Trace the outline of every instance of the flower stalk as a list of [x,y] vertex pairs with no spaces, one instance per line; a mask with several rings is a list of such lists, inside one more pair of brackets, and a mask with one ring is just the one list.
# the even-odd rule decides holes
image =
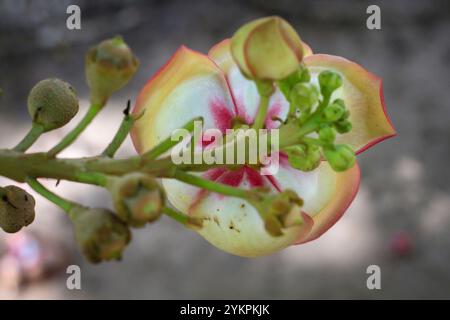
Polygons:
[[24,152],[28,150],[37,140],[44,132],[44,128],[42,125],[33,123],[32,127],[31,128],[27,134],[13,149],[14,150],[18,152]]

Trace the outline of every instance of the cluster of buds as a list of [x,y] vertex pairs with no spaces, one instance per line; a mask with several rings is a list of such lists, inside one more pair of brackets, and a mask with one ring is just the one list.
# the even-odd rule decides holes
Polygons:
[[[29,184],[51,200],[58,204],[66,211],[73,222],[76,240],[87,259],[94,263],[121,258],[124,249],[131,239],[130,227],[140,227],[147,223],[155,220],[160,216],[165,196],[155,179],[150,176],[136,173],[117,177],[108,177],[108,187],[113,197],[116,213],[106,209],[88,208],[65,200],[51,193],[36,181]],[[104,41],[89,50],[85,59],[86,78],[91,91],[91,107],[86,116],[74,130],[55,148],[55,154],[48,153],[49,157],[53,157],[76,138],[102,107],[110,96],[126,84],[137,70],[138,61],[120,36]],[[28,98],[28,109],[33,125],[29,133],[13,150],[24,153],[37,139],[41,134],[64,126],[76,115],[79,109],[78,97],[74,88],[65,81],[53,77],[39,82],[31,89]],[[20,188],[14,186],[0,187],[0,226],[5,232],[14,233],[33,222],[35,214],[34,209],[35,202],[32,196]],[[134,120],[127,113],[124,122],[129,128],[127,121]]]
[[304,126],[307,121],[309,126],[313,126],[318,139],[306,139],[299,144],[290,146],[283,150],[288,156],[290,164],[295,168],[304,171],[310,171],[315,170],[324,156],[335,171],[344,171],[353,166],[355,161],[354,151],[347,145],[335,145],[336,133],[343,134],[349,132],[352,128],[351,123],[348,119],[350,114],[345,106],[345,102],[340,98],[330,101],[333,93],[343,86],[342,76],[336,72],[328,70],[322,71],[314,80],[303,62],[305,47],[299,36],[289,23],[278,17],[269,17],[256,20],[241,27],[235,34],[231,40],[231,53],[242,74],[255,81],[261,96],[272,94],[274,81],[291,106],[285,123],[297,121],[298,127]]
[[333,95],[343,84],[342,76],[335,72],[327,70],[321,72],[318,76],[318,87],[312,80],[307,68],[302,66],[299,70],[284,80],[279,81],[282,90],[290,104],[290,112],[286,122],[292,121],[296,122],[301,126],[311,126],[315,135],[310,134],[303,139],[300,144],[287,147],[284,150],[288,156],[289,162],[293,167],[303,171],[310,171],[316,169],[323,157],[327,160],[332,168],[337,171],[344,171],[352,167],[355,162],[355,154],[351,147],[345,144],[335,144],[337,134],[346,134],[353,128],[349,118],[350,114],[343,99],[337,98],[330,102]]

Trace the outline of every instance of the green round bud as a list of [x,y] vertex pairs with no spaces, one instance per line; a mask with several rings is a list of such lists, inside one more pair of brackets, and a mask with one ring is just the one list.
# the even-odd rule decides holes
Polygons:
[[344,171],[350,168],[354,165],[356,159],[354,151],[347,145],[335,145],[335,146],[324,148],[324,154],[326,159],[334,170],[339,172]]
[[103,106],[108,98],[116,91],[126,85],[136,72],[139,64],[138,60],[134,56],[131,50],[121,37],[117,37],[103,41],[98,45],[90,49],[86,55],[85,60],[85,67],[87,82],[91,90],[91,103]]
[[301,111],[310,109],[316,104],[319,99],[319,93],[316,87],[312,84],[298,83],[293,88],[290,93],[290,102],[299,108]]
[[338,120],[344,115],[345,111],[345,109],[340,105],[336,103],[332,103],[326,107],[324,111],[324,115],[327,121],[332,122],[334,122]]
[[350,114],[350,112],[346,107],[345,103],[343,99],[335,99],[333,102],[333,104],[336,104],[340,106],[345,110],[340,119],[340,120],[344,120],[349,118]]
[[337,104],[341,106],[345,109],[346,108],[345,101],[343,99],[337,98],[339,99],[335,99],[333,102],[333,104]]
[[319,140],[320,140],[325,143],[333,143],[336,137],[336,133],[334,129],[332,127],[328,126],[325,126],[319,130]]
[[277,82],[280,89],[285,96],[285,97],[289,97],[292,89],[296,84],[301,83],[306,83],[310,82],[311,77],[308,68],[302,64],[298,70],[294,72],[286,78],[281,80]]
[[131,239],[131,234],[129,229],[126,224],[121,221],[114,213],[106,209],[88,208],[80,207],[73,210],[69,213],[74,224],[76,240],[86,258],[93,263],[98,263],[102,261],[114,260],[120,260],[124,249]]
[[37,83],[31,90],[28,97],[28,111],[34,123],[41,125],[44,129],[44,131],[48,131],[62,127],[66,124],[77,114],[79,107],[77,95],[73,87],[68,83],[56,78],[52,78],[43,80]]
[[315,169],[319,166],[321,159],[320,149],[315,145],[308,144],[304,145],[297,145],[289,147],[284,150],[288,156],[288,160],[291,166],[296,169],[307,172],[307,171],[311,171]]
[[346,109],[344,113],[341,118],[341,120],[345,120],[349,118],[350,116],[350,111]]
[[34,221],[35,215],[34,206],[35,208],[35,200],[31,195],[21,188],[14,186],[8,186],[0,189],[0,226],[6,233],[13,233],[17,232]]
[[321,72],[318,77],[322,95],[327,96],[329,97],[336,89],[342,86],[343,82],[342,78],[338,73],[331,71],[328,70]]
[[299,70],[297,71],[297,75],[298,81],[296,82],[301,82],[306,83],[310,82],[311,78],[310,72],[306,66],[301,66]]
[[352,124],[350,121],[346,120],[341,120],[339,121],[334,123],[334,127],[335,127],[338,133],[342,134],[350,132],[352,128]]
[[161,210],[165,202],[165,196],[163,191],[156,180],[150,176],[140,173],[131,173],[124,176],[113,179],[108,188],[112,195],[115,209],[119,218],[128,224],[133,227],[141,227],[149,222],[153,222],[161,216]]

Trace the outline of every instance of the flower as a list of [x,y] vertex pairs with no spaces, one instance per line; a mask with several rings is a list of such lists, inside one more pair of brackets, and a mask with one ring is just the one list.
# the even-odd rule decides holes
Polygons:
[[[232,186],[246,189],[259,188],[268,188],[274,193],[292,190],[304,200],[304,207],[294,206],[299,222],[282,225],[282,235],[275,237],[267,232],[265,223],[257,209],[246,201],[213,193],[170,179],[162,179],[169,200],[178,210],[203,219],[204,223],[198,233],[215,246],[232,254],[249,257],[267,255],[292,245],[308,242],[319,237],[339,220],[354,199],[359,187],[360,171],[357,163],[342,172],[335,171],[327,161],[321,161],[317,168],[310,164],[311,171],[305,172],[293,169],[284,153],[280,153],[280,168],[276,174],[263,176],[257,171],[247,166],[231,171],[224,168],[211,169],[201,174],[205,178]],[[227,39],[214,46],[207,55],[194,51],[182,46],[158,73],[152,77],[140,92],[133,112],[137,114],[146,109],[145,113],[136,123],[131,133],[134,144],[139,153],[145,153],[194,116],[203,116],[205,129],[216,128],[223,132],[232,127],[236,120],[250,124],[254,121],[260,100],[255,83],[245,77],[233,59],[230,50],[230,40]],[[345,100],[346,109],[350,111],[349,123],[342,123],[342,134],[336,137],[336,144],[347,144],[358,154],[376,143],[395,135],[395,131],[385,111],[381,79],[355,63],[337,56],[313,53],[304,43],[303,60],[309,71],[313,83],[319,83],[318,76],[322,71],[330,70],[342,76],[342,85],[332,93],[331,101]],[[285,119],[289,111],[289,105],[278,86],[271,96],[265,124],[266,128],[276,128],[279,124],[273,117]],[[331,149],[329,156],[342,163],[340,167],[347,168],[352,161],[343,148],[340,153]],[[326,76],[321,81],[323,86],[335,86],[336,80]],[[345,130],[350,122],[354,125],[351,131]],[[324,132],[321,139],[328,139],[329,134]]]
[[255,20],[242,26],[234,35],[231,40],[231,52],[238,66],[243,74],[250,78],[265,80],[278,80],[283,79],[297,70],[302,60],[304,53],[304,46],[299,36],[290,24],[280,17],[274,16]]

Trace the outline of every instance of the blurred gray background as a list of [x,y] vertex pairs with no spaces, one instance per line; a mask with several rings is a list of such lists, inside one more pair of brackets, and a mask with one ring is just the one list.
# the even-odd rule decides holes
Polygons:
[[[269,257],[250,259],[235,257],[217,250],[194,233],[165,218],[134,233],[134,240],[126,251],[123,261],[93,265],[87,264],[75,247],[71,226],[63,213],[44,199],[37,196],[37,219],[26,233],[38,238],[41,251],[64,257],[50,277],[17,285],[11,279],[21,273],[6,263],[0,285],[0,298],[68,298],[213,299],[242,298],[269,299],[360,298],[364,299],[395,298],[450,298],[450,147],[450,92],[449,87],[450,63],[450,1],[390,1],[262,0],[172,1],[106,0],[93,1],[41,0],[0,0],[0,87],[3,91],[0,101],[0,147],[11,147],[27,132],[30,123],[26,109],[26,94],[36,82],[47,77],[59,77],[73,84],[81,97],[81,115],[87,107],[88,91],[84,81],[83,56],[89,46],[107,37],[122,34],[142,63],[137,75],[125,89],[111,99],[111,103],[65,156],[95,155],[109,140],[121,120],[121,112],[129,98],[134,99],[144,83],[182,43],[204,53],[214,44],[231,35],[243,23],[258,17],[277,14],[289,20],[315,52],[339,55],[357,62],[382,77],[387,108],[398,133],[397,137],[382,143],[358,156],[362,171],[361,190],[344,217],[326,234],[312,243],[287,249]],[[56,190],[69,198],[91,205],[111,206],[108,194],[96,188],[62,182]],[[67,291],[65,265],[80,264],[82,273],[82,290]],[[66,27],[66,7],[75,3],[81,7],[82,30],[69,31]],[[366,29],[366,8],[370,3],[381,6],[382,30]],[[74,124],[76,119],[67,127],[45,135],[31,150],[42,150],[55,144]],[[368,290],[366,268],[373,264],[379,265],[382,273],[381,290]],[[120,155],[132,155],[134,151],[128,139]],[[12,243],[16,240],[0,232],[0,241]],[[6,245],[0,243],[0,254],[7,254]],[[54,189],[54,181],[45,184]],[[11,182],[0,178],[3,185]],[[63,249],[64,255],[54,254]]]

